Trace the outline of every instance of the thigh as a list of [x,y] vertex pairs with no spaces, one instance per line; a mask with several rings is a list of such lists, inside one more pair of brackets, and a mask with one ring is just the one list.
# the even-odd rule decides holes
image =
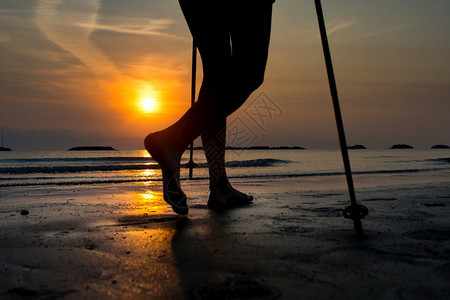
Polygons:
[[195,41],[201,55],[205,78],[220,76],[224,75],[224,69],[229,68],[231,56],[230,35],[228,15],[225,9],[228,5],[225,5],[226,1],[208,0],[179,0],[180,5],[192,35]]
[[232,44],[233,61],[242,72],[250,71],[263,72],[267,61],[271,29],[272,9],[273,0],[242,0],[236,4],[231,12],[230,21],[231,19],[230,29]]

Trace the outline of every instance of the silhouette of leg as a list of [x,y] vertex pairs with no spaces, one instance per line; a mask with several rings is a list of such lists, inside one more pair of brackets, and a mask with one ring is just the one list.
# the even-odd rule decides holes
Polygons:
[[210,193],[208,203],[208,207],[215,209],[221,209],[243,205],[250,203],[254,198],[243,193],[234,188],[229,181],[226,173],[225,162],[226,121],[226,118],[223,118],[223,122],[216,128],[210,128],[201,134],[204,151],[208,162],[210,181]]
[[172,205],[175,212],[183,214],[187,212],[186,197],[181,188],[179,181],[180,167],[179,163],[182,154],[191,141],[198,137],[205,128],[217,128],[216,123],[225,118],[219,109],[216,96],[220,82],[224,80],[228,72],[231,55],[229,36],[224,20],[219,17],[215,17],[210,13],[216,10],[215,5],[208,4],[210,1],[205,1],[206,6],[199,0],[188,1],[179,1],[194,37],[198,42],[204,69],[204,79],[198,100],[176,123],[164,130],[148,135],[145,140],[145,147],[161,167],[163,177],[164,197],[165,201]]
[[[254,90],[262,83],[267,56],[267,52],[270,33],[270,25],[271,5],[256,5],[256,10],[250,8],[245,5],[238,5],[237,13],[222,2],[198,0],[180,0],[180,4],[194,38],[198,46],[202,58],[204,73],[204,78],[198,100],[177,122],[168,128],[159,132],[148,135],[145,140],[145,147],[156,161],[160,164],[163,176],[164,197],[165,201],[172,205],[175,212],[186,215],[188,211],[185,195],[182,191],[179,183],[180,159],[183,152],[191,141],[205,132],[206,136],[204,141],[208,144],[212,140],[217,140],[210,144],[219,149],[220,167],[216,170],[212,167],[213,181],[220,182],[213,178],[226,178],[224,159],[225,143],[221,142],[219,136],[224,127],[226,117],[240,107]],[[230,36],[233,44],[233,52],[231,51]],[[248,28],[238,28],[241,26],[248,26]],[[260,16],[253,14],[255,10]],[[254,3],[267,3],[263,1]]]
[[192,140],[198,137],[204,129],[210,126],[214,128],[222,115],[219,111],[215,102],[207,99],[215,99],[211,96],[211,92],[206,90],[195,104],[176,123],[161,131],[150,134],[146,137],[144,143],[145,147],[151,155],[153,159],[158,162],[161,168],[163,180],[163,188],[164,200],[171,205],[174,211],[180,214],[188,214],[188,209],[186,201],[186,197],[181,188],[179,180],[180,174],[180,160],[183,153]]
[[[235,92],[220,106],[227,116],[239,108],[248,97],[263,81],[270,37],[271,5],[260,5],[254,6],[239,6],[239,10],[231,11],[229,16],[230,24],[230,36],[232,44],[232,78],[237,78],[230,86]],[[215,128],[209,127],[207,131],[202,133],[202,140],[209,167],[211,193],[209,198],[208,205],[213,208],[220,208],[231,207],[250,203],[254,198],[239,191],[232,187],[227,177],[225,165],[226,120],[222,120],[222,125]]]
[[232,59],[231,86],[233,86],[232,97],[229,97],[222,105],[227,117],[240,107],[255,90],[263,83],[268,54],[271,28],[272,6],[272,0],[248,0],[239,2],[235,9],[230,12],[230,36],[232,44]]

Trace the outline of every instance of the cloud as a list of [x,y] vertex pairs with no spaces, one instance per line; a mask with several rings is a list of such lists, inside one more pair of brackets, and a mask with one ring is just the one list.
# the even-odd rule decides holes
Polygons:
[[[320,39],[320,35],[319,30],[316,23],[312,24],[312,23],[304,26],[293,31],[297,36],[301,37],[301,42],[302,40],[303,45],[311,45],[316,43]],[[344,29],[349,28],[357,23],[352,19],[348,19],[350,20],[346,20],[334,21],[326,22],[326,26],[327,34],[329,37]]]
[[403,25],[399,26],[382,30],[366,33],[366,34],[353,38],[352,41],[364,39],[378,36],[382,36],[388,34],[406,29],[411,27],[411,25]]
[[120,33],[140,35],[153,35],[169,37],[176,37],[175,35],[163,32],[172,24],[176,22],[171,19],[138,19],[134,18],[132,19],[123,19],[115,20],[117,24],[111,25],[86,23],[79,23],[76,25],[83,27],[89,27],[91,31],[96,30],[102,30]]
[[[44,35],[51,41],[80,60],[84,64],[92,70],[92,72],[98,75],[110,75],[117,74],[118,70],[112,61],[97,47],[89,40],[90,35],[97,24],[98,12],[101,4],[99,0],[84,2],[80,5],[78,1],[70,0],[61,1],[59,0],[41,0],[37,2],[34,21],[37,26]],[[86,24],[82,27],[73,25],[78,23]]]
[[334,22],[330,23],[327,27],[328,27],[327,30],[328,35],[334,34],[335,33],[341,30],[356,24],[357,23],[353,20],[343,20],[345,21]]
[[[102,9],[100,0],[90,1],[81,5],[78,0],[39,0],[36,5],[34,22],[47,39],[75,57],[91,70],[93,74],[99,78],[108,79],[114,78],[118,80],[126,72],[123,67],[124,62],[131,64],[130,59],[136,59],[136,55],[130,57],[129,52],[137,51],[133,47],[140,47],[149,40],[140,39],[139,36],[169,37],[165,41],[174,41],[175,34],[165,32],[175,20],[168,18],[147,18],[99,16],[99,13]],[[102,45],[102,31],[107,32],[129,34],[127,41],[133,45],[125,52],[116,39],[109,39],[106,44]],[[118,51],[122,53],[128,53],[126,59],[117,56]]]
[[173,19],[165,18],[158,19],[152,18],[102,18],[102,24],[99,23],[99,11],[101,8],[101,0],[90,1],[82,5],[76,0],[39,0],[36,5],[34,22],[37,26],[48,39],[66,51],[70,53],[91,69],[94,74],[103,76],[107,74],[112,76],[121,74],[115,63],[108,55],[92,41],[91,36],[94,31],[98,30],[135,35],[156,36],[175,37],[175,35],[164,32],[171,24],[176,23]]

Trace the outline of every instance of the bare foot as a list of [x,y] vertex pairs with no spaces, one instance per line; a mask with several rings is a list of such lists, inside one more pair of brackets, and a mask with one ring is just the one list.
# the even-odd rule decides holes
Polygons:
[[240,192],[229,184],[225,188],[213,187],[209,189],[211,190],[208,202],[208,207],[218,210],[236,207],[246,205],[253,201],[253,196]]
[[170,138],[162,131],[150,134],[144,140],[145,147],[155,161],[160,165],[163,177],[163,196],[165,201],[172,206],[172,209],[177,213],[183,215],[188,214],[188,208],[186,200],[187,200],[185,193],[182,191],[179,180],[180,172],[180,160],[184,149],[180,151],[176,146],[170,144]]

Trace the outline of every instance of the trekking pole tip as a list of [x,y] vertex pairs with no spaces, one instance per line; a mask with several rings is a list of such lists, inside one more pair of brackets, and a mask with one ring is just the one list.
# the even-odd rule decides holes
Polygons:
[[349,206],[344,209],[343,214],[345,218],[352,219],[354,223],[355,231],[357,237],[360,238],[364,237],[361,220],[362,219],[367,215],[368,215],[368,211],[367,207],[364,206],[359,204],[354,204],[350,206]]

